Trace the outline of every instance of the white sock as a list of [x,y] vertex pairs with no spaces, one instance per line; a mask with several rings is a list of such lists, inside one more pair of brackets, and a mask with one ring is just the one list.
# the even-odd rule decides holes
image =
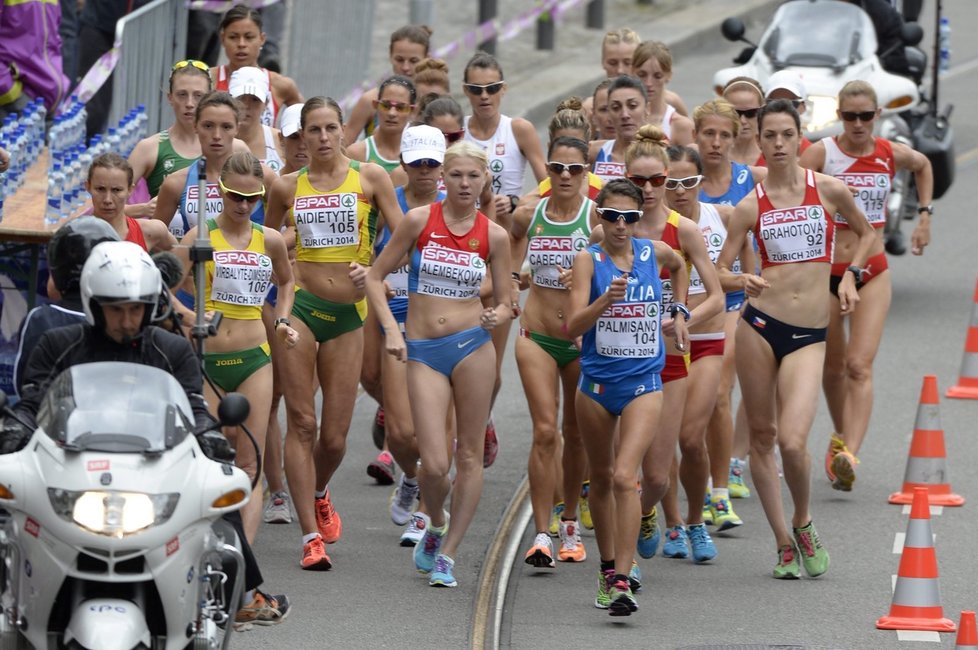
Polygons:
[[721,499],[729,499],[729,492],[728,488],[712,488],[711,493],[711,498],[713,501],[717,501]]
[[315,493],[315,498],[323,498],[325,497],[327,492],[328,492],[328,485],[321,490],[316,490]]
[[402,479],[404,484],[412,487],[417,485],[417,477],[413,478],[409,477],[406,475],[402,475],[404,479]]
[[320,537],[320,533],[316,532],[315,533],[311,533],[303,536],[302,539],[303,544],[307,544],[318,537]]

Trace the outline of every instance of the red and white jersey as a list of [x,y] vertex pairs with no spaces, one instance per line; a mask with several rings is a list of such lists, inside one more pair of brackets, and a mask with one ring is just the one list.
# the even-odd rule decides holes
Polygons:
[[[886,220],[886,208],[892,180],[895,172],[895,164],[891,143],[883,138],[876,137],[874,151],[868,155],[858,157],[847,154],[841,150],[835,137],[822,139],[825,150],[823,173],[833,176],[841,180],[848,186],[856,189],[855,200],[871,225],[875,228],[883,228]],[[849,228],[845,218],[837,213],[833,218],[838,228]]]
[[758,215],[754,228],[761,257],[762,269],[771,266],[795,263],[820,262],[831,263],[833,254],[834,224],[820,200],[813,171],[806,170],[806,190],[801,205],[777,209],[771,202],[762,183],[758,183],[755,188],[758,201]]

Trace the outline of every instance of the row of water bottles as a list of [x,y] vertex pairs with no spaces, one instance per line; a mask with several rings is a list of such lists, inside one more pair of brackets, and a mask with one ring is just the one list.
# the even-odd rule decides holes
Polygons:
[[46,110],[42,99],[38,98],[24,109],[21,114],[7,114],[0,127],[0,147],[6,150],[10,158],[10,165],[8,170],[0,176],[0,219],[2,219],[4,199],[10,196],[23,185],[27,171],[40,154],[44,146]]
[[104,153],[113,152],[127,158],[138,142],[145,136],[148,119],[144,105],[140,104],[120,120],[118,124],[109,128],[104,137],[100,133],[93,136],[86,148],[84,141],[84,118],[82,122],[82,136],[80,141],[76,138],[71,110],[64,113],[65,120],[59,135],[65,135],[64,142],[54,136],[58,123],[52,127],[45,220],[46,225],[53,225],[75,213],[82,207],[87,197],[85,186],[88,170],[93,159]]

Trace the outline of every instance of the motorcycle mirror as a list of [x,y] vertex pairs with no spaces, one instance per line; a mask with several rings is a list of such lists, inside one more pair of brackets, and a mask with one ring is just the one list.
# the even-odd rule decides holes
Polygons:
[[250,413],[250,403],[242,393],[232,392],[225,395],[221,400],[218,407],[218,417],[222,426],[237,426],[243,423],[247,418]]
[[910,46],[914,46],[920,43],[923,38],[924,34],[922,27],[918,23],[912,22],[907,22],[902,25],[901,30],[901,38],[904,44]]
[[745,30],[745,25],[741,19],[734,17],[729,17],[722,22],[721,27],[721,32],[725,39],[734,42],[739,41],[744,38]]

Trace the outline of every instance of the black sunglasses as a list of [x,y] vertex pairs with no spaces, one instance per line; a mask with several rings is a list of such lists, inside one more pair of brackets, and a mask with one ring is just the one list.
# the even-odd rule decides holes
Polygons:
[[425,167],[430,168],[436,168],[441,167],[442,163],[436,160],[432,159],[426,159],[422,158],[405,164],[414,169]]
[[667,176],[664,174],[657,174],[652,176],[632,175],[626,175],[627,179],[640,188],[644,188],[646,183],[650,183],[654,187],[661,187],[666,182]]
[[861,112],[841,111],[840,114],[841,118],[845,121],[850,122],[856,121],[857,119],[863,122],[869,122],[876,118],[876,111],[865,111]]
[[464,91],[473,95],[480,96],[482,95],[483,91],[490,96],[496,94],[502,90],[504,85],[503,80],[489,84],[482,85],[476,84],[463,84]]
[[755,107],[757,108],[743,109],[735,109],[735,110],[739,116],[744,117],[748,119],[752,119],[756,117],[761,107]]
[[567,164],[554,161],[548,161],[547,164],[548,169],[554,174],[561,175],[566,171],[572,176],[576,176],[581,174],[586,170],[586,165],[582,163],[573,163]]
[[596,208],[596,211],[603,220],[613,223],[617,223],[622,218],[626,224],[634,224],[638,222],[642,215],[641,210],[621,210],[610,208]]

